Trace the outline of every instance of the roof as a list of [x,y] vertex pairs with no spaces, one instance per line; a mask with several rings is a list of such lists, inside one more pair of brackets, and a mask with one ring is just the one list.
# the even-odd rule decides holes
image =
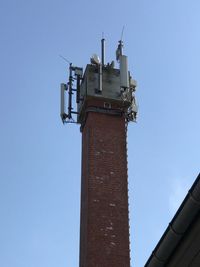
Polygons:
[[196,266],[200,266],[200,173],[192,186],[178,210],[155,248],[150,257],[144,267],[157,267],[170,266],[168,267],[177,266],[185,267],[188,266],[194,267]]

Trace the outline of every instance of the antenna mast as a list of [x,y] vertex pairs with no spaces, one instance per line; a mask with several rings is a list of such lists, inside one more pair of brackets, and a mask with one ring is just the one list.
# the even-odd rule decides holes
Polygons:
[[102,38],[101,43],[101,61],[103,67],[105,63],[105,40],[106,39]]

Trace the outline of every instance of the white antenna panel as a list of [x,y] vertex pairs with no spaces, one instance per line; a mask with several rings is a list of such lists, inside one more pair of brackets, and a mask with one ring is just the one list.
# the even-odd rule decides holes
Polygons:
[[62,83],[61,86],[61,96],[60,100],[61,98],[60,109],[60,115],[62,119],[65,114],[65,96],[66,84]]
[[128,65],[127,56],[123,55],[121,55],[120,58],[120,87],[125,88],[129,88],[129,80],[128,69]]

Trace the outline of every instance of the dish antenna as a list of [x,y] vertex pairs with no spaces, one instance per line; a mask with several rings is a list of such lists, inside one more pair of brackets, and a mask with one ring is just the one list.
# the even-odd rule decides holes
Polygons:
[[93,54],[90,60],[92,64],[99,65],[100,63],[100,59],[98,55],[97,54]]

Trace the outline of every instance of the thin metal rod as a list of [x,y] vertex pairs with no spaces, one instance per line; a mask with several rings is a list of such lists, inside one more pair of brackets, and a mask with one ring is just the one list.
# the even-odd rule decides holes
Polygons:
[[122,41],[124,30],[125,26],[123,24],[122,33],[121,31],[121,36],[120,40]]
[[59,55],[63,60],[70,64],[71,64],[69,60],[68,60],[64,57],[61,55]]

